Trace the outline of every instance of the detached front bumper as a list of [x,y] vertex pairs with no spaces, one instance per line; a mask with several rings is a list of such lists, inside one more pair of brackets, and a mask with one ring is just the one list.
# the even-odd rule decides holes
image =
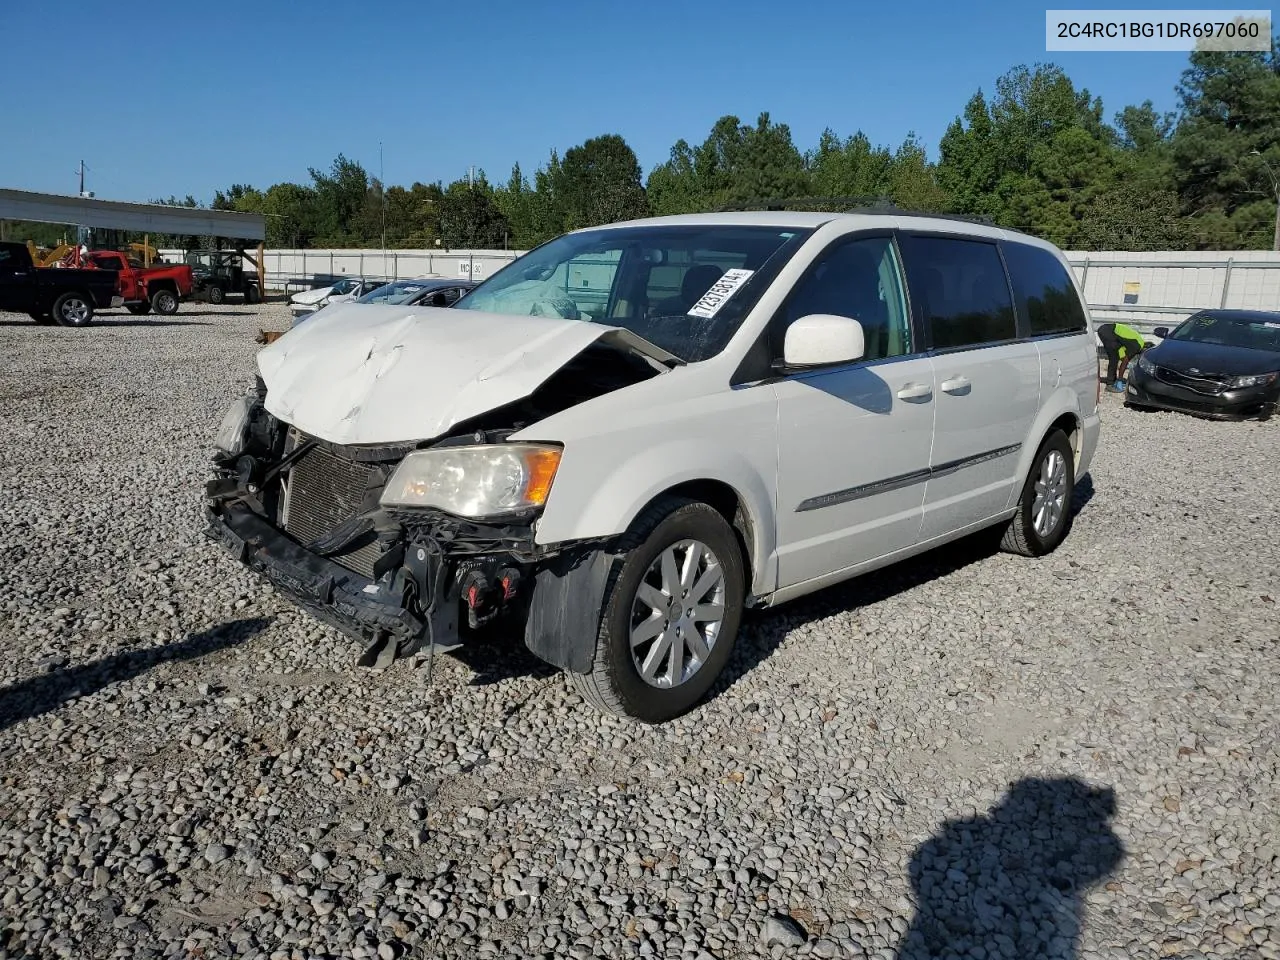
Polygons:
[[[375,641],[380,633],[392,635],[403,652],[410,652],[428,638],[428,617],[409,610],[404,584],[389,580],[375,581],[306,549],[244,505],[229,503],[210,507],[207,537],[221,544],[238,561],[265,576],[275,587],[306,610],[352,638],[367,643]],[[433,612],[430,634],[433,643],[447,649],[459,645],[457,616],[458,596],[456,592]],[[433,585],[443,581],[438,564],[433,571],[423,562],[422,571]]]
[[1268,416],[1275,412],[1278,396],[1274,386],[1256,387],[1212,393],[1203,393],[1187,387],[1169,383],[1143,371],[1134,364],[1130,369],[1125,394],[1126,402],[1135,405],[1181,412],[1212,419],[1227,420],[1239,420],[1257,416]]

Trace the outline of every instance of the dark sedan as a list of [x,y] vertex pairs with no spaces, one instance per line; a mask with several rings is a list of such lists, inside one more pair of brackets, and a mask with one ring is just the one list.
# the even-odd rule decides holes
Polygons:
[[1193,315],[1172,331],[1157,327],[1155,334],[1165,339],[1160,344],[1142,353],[1130,368],[1125,402],[1132,407],[1170,409],[1219,419],[1270,418],[1280,401],[1280,313],[1240,310],[1204,310]]

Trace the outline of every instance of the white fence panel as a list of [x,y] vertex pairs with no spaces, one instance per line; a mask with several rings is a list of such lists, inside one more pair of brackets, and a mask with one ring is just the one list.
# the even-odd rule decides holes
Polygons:
[[[1174,325],[1198,309],[1228,307],[1280,311],[1280,251],[1166,251],[1162,252],[1084,251],[1067,253],[1096,321],[1125,321],[1147,330],[1159,325]],[[268,290],[294,292],[332,277],[355,276],[390,279],[432,276],[485,280],[524,252],[497,250],[448,250],[439,248],[414,250],[349,249],[266,250],[264,256]],[[160,251],[167,259],[181,262],[182,251]]]

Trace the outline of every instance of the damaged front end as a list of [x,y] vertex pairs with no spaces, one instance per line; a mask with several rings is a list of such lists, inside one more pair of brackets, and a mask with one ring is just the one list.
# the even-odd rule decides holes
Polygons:
[[[510,443],[510,435],[555,411],[657,374],[652,366],[611,348],[598,346],[576,357],[530,396],[462,424],[438,440],[399,444],[338,445],[299,430],[267,410],[267,388],[262,379],[227,415],[215,441],[214,474],[206,488],[208,535],[312,614],[365,645],[360,664],[381,667],[420,650],[445,651],[457,648],[471,632],[504,615],[524,621],[525,643],[536,655],[563,669],[588,671],[607,581],[615,555],[609,542],[587,542],[541,545],[535,542],[535,524],[561,455],[555,445]],[[484,519],[471,519],[477,489],[511,508]],[[421,497],[423,491],[461,505],[452,511]],[[468,459],[499,463],[487,473],[467,467]],[[510,498],[513,471],[525,485],[521,497]],[[414,467],[421,461],[433,471],[428,483]],[[512,456],[522,463],[503,472]]]

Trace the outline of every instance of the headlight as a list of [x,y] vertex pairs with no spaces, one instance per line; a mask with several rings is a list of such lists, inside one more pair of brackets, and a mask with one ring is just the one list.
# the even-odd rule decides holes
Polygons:
[[227,411],[222,420],[214,440],[214,448],[227,456],[234,456],[242,451],[250,418],[251,411],[255,398],[252,393],[247,393],[235,401]]
[[1154,375],[1156,366],[1144,352],[1138,356],[1136,363],[1139,369],[1145,373]]
[[1231,381],[1229,389],[1238,389],[1261,386],[1267,386],[1274,382],[1280,374],[1276,372],[1272,372],[1258,375],[1244,376],[1237,377]]
[[432,507],[463,516],[478,519],[525,511],[545,504],[561,458],[562,448],[536,444],[507,444],[448,447],[410,453],[396,468],[381,497],[383,506],[408,507]]

